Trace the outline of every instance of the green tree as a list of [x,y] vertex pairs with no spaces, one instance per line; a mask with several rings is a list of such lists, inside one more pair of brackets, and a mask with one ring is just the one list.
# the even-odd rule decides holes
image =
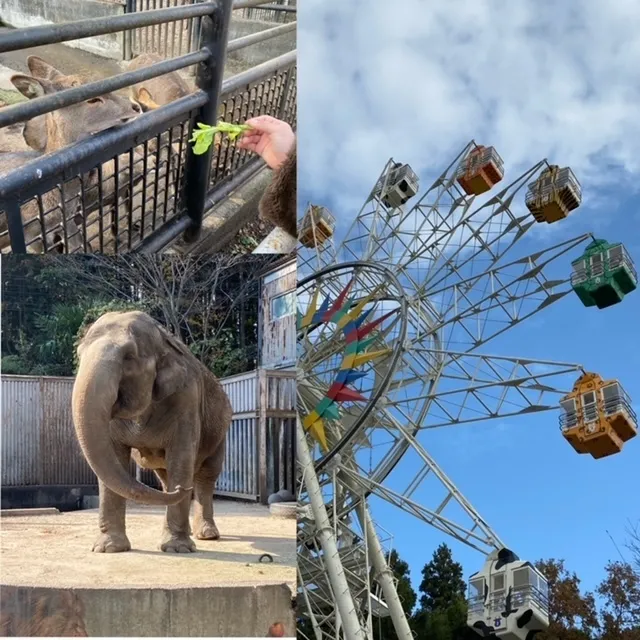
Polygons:
[[469,637],[469,631],[466,624],[467,616],[467,605],[465,597],[466,586],[463,577],[463,569],[461,564],[454,561],[451,550],[446,544],[441,544],[433,554],[432,560],[426,564],[422,570],[422,579],[419,589],[421,595],[420,600],[420,606],[413,619],[413,627],[418,637],[436,640],[451,640],[455,638]]
[[443,543],[436,550],[433,554],[432,560],[426,564],[422,570],[422,581],[419,588],[421,594],[420,601],[420,608],[425,611],[442,610],[457,601],[460,597],[464,598],[466,587],[463,577],[463,569],[461,564],[453,560],[452,553],[449,547]]
[[[393,572],[397,583],[397,592],[406,615],[410,618],[417,601],[417,596],[411,584],[410,577],[410,569],[408,563],[401,559],[395,549],[390,552],[388,559],[389,565]],[[397,640],[397,636],[390,617],[373,619],[373,634],[374,640]]]
[[274,258],[270,256],[257,256],[250,259],[224,256],[130,256],[25,256],[2,256],[2,368],[5,374],[28,375],[74,375],[75,343],[79,326],[89,323],[108,310],[142,309],[184,341],[198,358],[217,375],[222,377],[254,369],[258,359],[259,276]]

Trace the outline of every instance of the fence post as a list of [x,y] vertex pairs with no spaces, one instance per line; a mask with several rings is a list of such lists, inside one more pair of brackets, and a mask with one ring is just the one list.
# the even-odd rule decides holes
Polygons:
[[[132,43],[134,31],[130,29],[123,32],[123,60],[128,61],[132,59],[133,55],[133,47]],[[125,13],[130,14],[135,12],[135,0],[126,0],[125,7]]]
[[267,449],[267,373],[264,368],[258,369],[257,384],[257,403],[258,425],[257,451],[258,473],[258,497],[261,504],[266,505],[268,497],[268,476]]
[[[20,208],[20,204],[18,200],[14,198],[4,204],[10,243],[12,252],[16,254],[27,254],[26,242]],[[45,247],[46,247],[46,238],[43,238]]]
[[[208,101],[191,120],[189,136],[198,122],[211,125],[216,124],[217,118],[218,100],[222,83],[230,18],[232,10],[233,0],[219,0],[219,5],[215,14],[202,17],[200,47],[208,49],[210,56],[208,60],[199,64],[196,77],[197,88],[208,94]],[[195,155],[189,143],[185,167],[185,179],[183,195],[187,214],[191,220],[191,224],[184,234],[184,241],[193,242],[198,238],[201,228],[209,182],[213,145],[203,155]]]

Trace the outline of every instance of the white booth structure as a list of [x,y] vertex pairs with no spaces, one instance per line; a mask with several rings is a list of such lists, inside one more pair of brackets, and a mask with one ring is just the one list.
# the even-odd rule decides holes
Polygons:
[[469,580],[469,593],[468,626],[484,638],[498,638],[502,640],[532,640],[536,634],[547,629],[549,625],[548,610],[548,587],[546,578],[529,562],[521,561],[516,554],[506,548],[493,552],[488,556],[482,570],[472,575]]

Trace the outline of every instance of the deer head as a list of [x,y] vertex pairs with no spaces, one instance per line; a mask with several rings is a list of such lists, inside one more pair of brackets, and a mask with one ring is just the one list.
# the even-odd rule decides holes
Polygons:
[[[113,93],[86,100],[80,103],[59,109],[44,116],[46,125],[45,130],[46,142],[42,137],[41,124],[36,123],[34,129],[37,143],[44,143],[43,151],[48,153],[62,148],[85,138],[133,119],[140,113],[140,108],[128,99]],[[16,74],[11,77],[12,84],[26,97],[30,99],[52,94],[81,82],[73,76],[61,76],[60,72],[47,65],[51,70],[51,79],[20,74]]]

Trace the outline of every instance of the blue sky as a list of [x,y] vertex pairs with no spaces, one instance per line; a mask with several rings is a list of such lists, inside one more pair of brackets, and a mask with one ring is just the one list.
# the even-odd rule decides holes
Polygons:
[[[344,233],[389,157],[411,164],[425,186],[441,172],[469,140],[495,146],[505,161],[508,180],[543,158],[573,167],[586,193],[582,207],[561,224],[535,227],[509,257],[515,258],[589,231],[610,241],[623,241],[640,268],[640,133],[638,68],[640,64],[640,5],[632,0],[613,0],[605,6],[595,0],[561,4],[529,0],[511,4],[486,0],[398,0],[392,5],[382,1],[305,0],[299,10],[299,201],[327,205],[338,219],[338,235]],[[561,558],[582,577],[584,588],[593,589],[601,578],[606,561],[620,559],[606,532],[607,529],[624,552],[626,522],[640,520],[640,501],[636,497],[640,459],[640,437],[630,442],[621,454],[597,461],[575,453],[559,434],[556,412],[521,418],[428,431],[420,441],[502,539],[524,559]],[[485,352],[579,363],[607,378],[618,378],[640,410],[640,351],[637,328],[640,311],[640,292],[634,292],[621,304],[603,311],[584,308],[575,296],[568,297],[486,346]],[[469,575],[484,562],[479,553],[453,541],[388,505],[372,501],[374,518],[393,535],[394,544],[413,569],[414,583],[420,583],[420,570],[440,541],[448,541]]]

